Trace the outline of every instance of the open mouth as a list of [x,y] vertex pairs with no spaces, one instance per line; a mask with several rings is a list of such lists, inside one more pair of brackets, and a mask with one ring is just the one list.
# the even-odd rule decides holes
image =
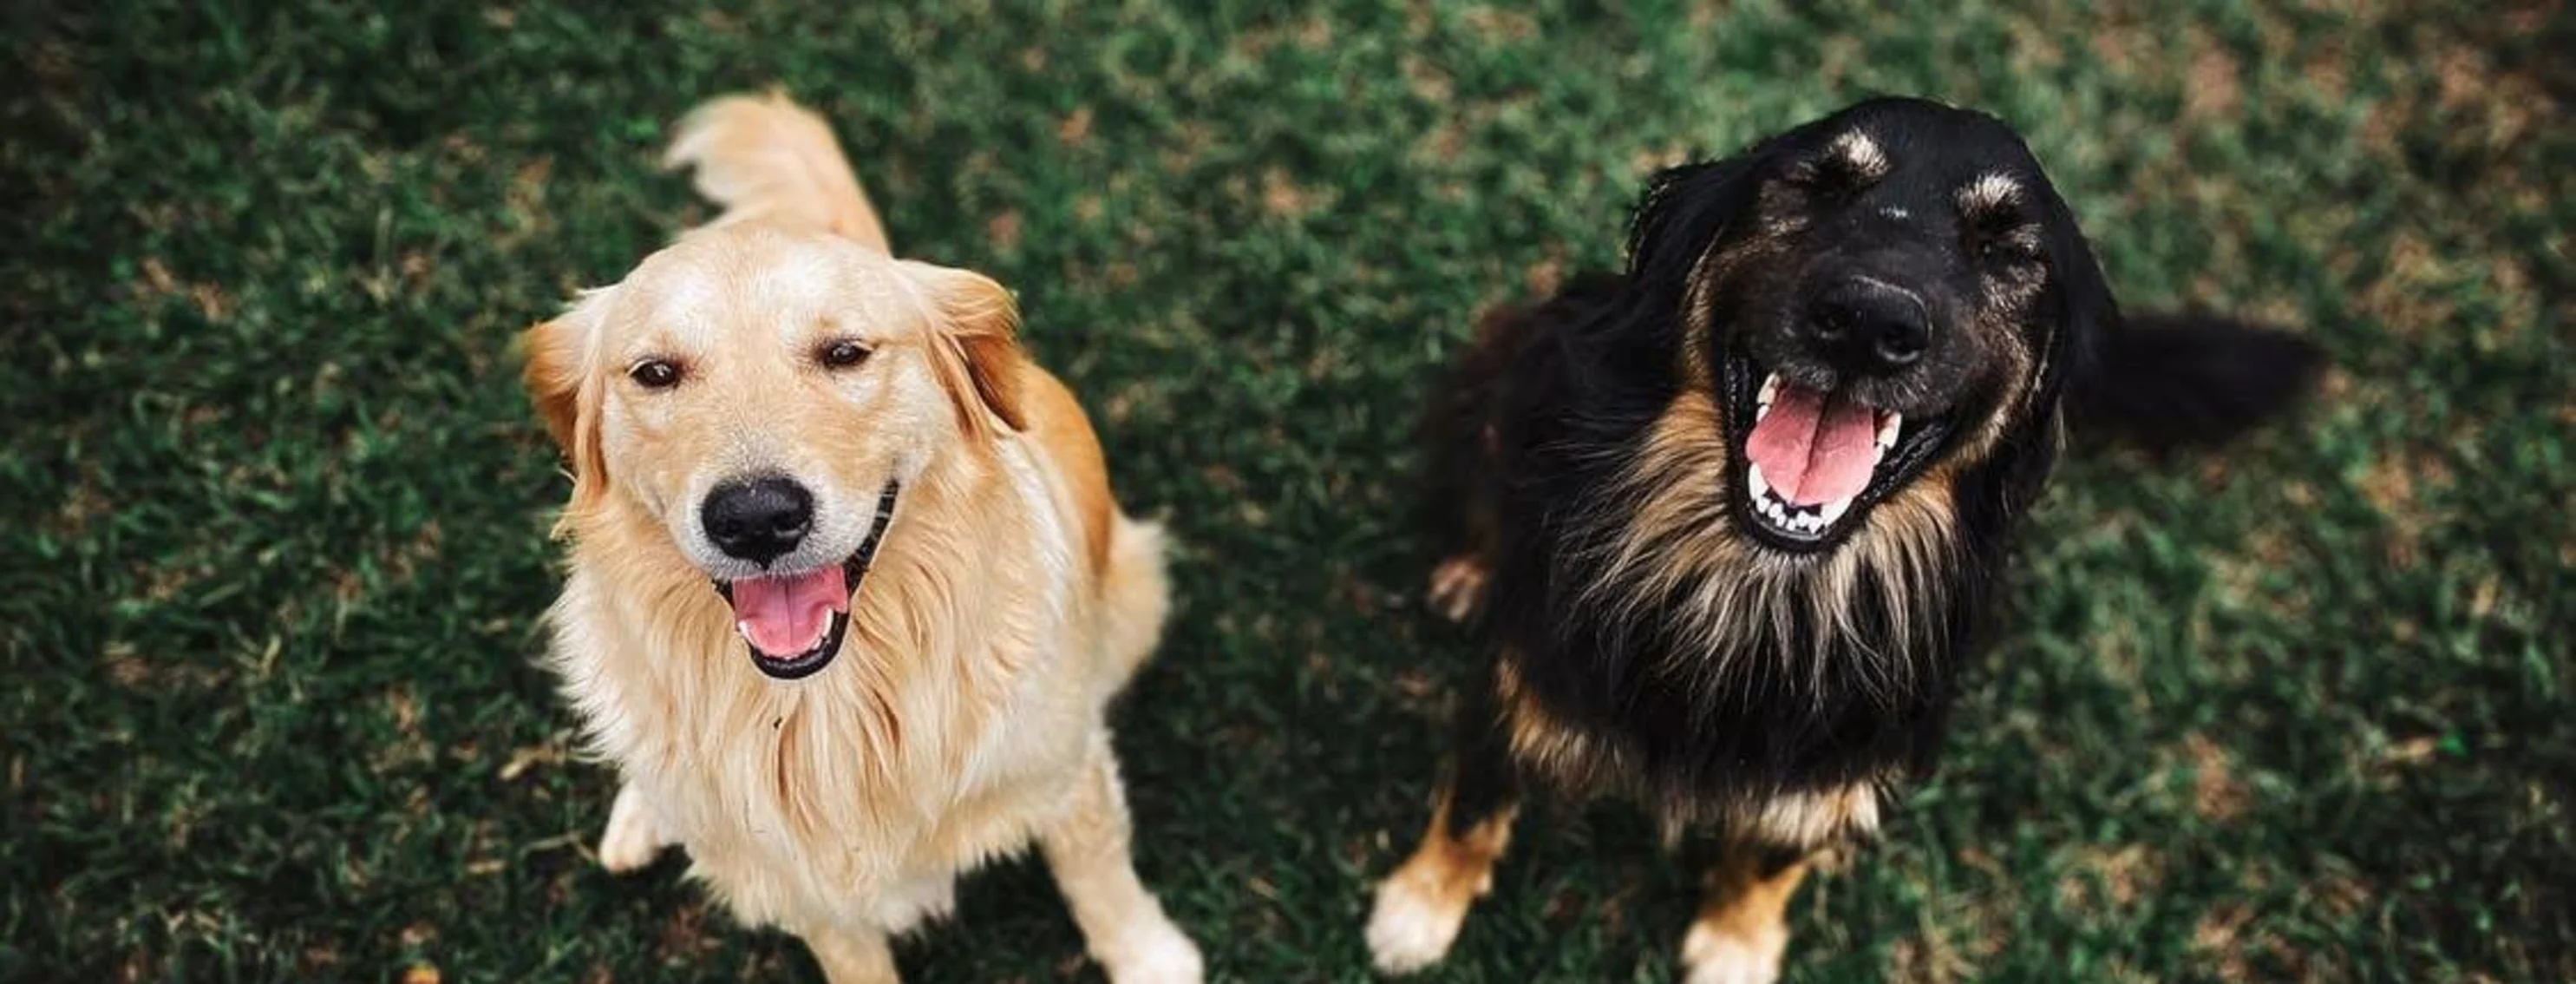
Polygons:
[[857,550],[839,564],[802,572],[716,582],[715,588],[733,607],[737,632],[747,643],[754,666],[769,677],[781,680],[801,679],[824,669],[837,655],[848,627],[851,606],[893,516],[900,482],[889,482],[880,496],[872,526]]
[[1896,411],[1869,406],[1845,392],[1808,389],[1738,358],[1728,369],[1737,397],[1735,419],[1742,465],[1740,509],[1759,538],[1779,548],[1804,551],[1821,548],[1860,523],[1869,508],[1912,479],[1933,456],[1948,427],[1945,418],[1911,419]]

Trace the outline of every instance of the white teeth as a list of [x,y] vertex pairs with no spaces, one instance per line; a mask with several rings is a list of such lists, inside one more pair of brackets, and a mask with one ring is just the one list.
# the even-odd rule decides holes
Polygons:
[[1902,414],[1892,411],[1885,411],[1879,422],[1875,439],[1876,447],[1882,452],[1893,448],[1901,429],[1902,421]]
[[1838,520],[1846,513],[1853,502],[1853,498],[1845,498],[1825,504],[1819,514],[1821,521],[1820,525],[1828,525]]
[[736,623],[737,633],[747,642],[751,642],[751,630],[748,620],[741,620]]
[[1836,521],[1849,509],[1852,499],[1845,499],[1815,507],[1794,507],[1777,495],[1757,464],[1747,463],[1746,481],[1755,509],[1776,527],[1802,533],[1819,533]]
[[1832,526],[1847,514],[1856,500],[1856,496],[1811,506],[1793,506],[1775,492],[1757,464],[1747,463],[1746,481],[1755,511],[1767,519],[1775,527],[1797,533],[1817,534]]
[[1766,416],[1774,401],[1779,383],[1779,376],[1775,373],[1767,375],[1757,395],[1757,421]]

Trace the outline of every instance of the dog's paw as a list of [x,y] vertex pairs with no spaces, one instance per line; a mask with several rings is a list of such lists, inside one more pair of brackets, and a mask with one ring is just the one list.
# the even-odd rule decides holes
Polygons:
[[876,901],[875,922],[890,936],[905,936],[929,924],[948,920],[955,911],[955,877],[942,876],[922,879],[889,887]]
[[1481,607],[1485,597],[1487,572],[1480,559],[1471,554],[1463,554],[1446,559],[1434,569],[1430,578],[1428,599],[1433,610],[1452,622],[1464,622]]
[[1365,934],[1375,968],[1383,974],[1396,975],[1413,973],[1441,960],[1458,936],[1473,896],[1446,890],[1437,879],[1420,877],[1408,870],[1400,870],[1380,884]]
[[1201,984],[1205,975],[1202,957],[1194,943],[1175,926],[1164,920],[1132,933],[1110,952],[1098,954],[1106,976],[1115,984]]
[[1751,937],[1703,922],[1692,925],[1683,945],[1686,984],[1773,984],[1779,976],[1787,939],[1786,932],[1759,933]]
[[610,818],[598,844],[597,853],[603,867],[613,873],[626,873],[650,866],[670,842],[649,807],[632,787],[622,787],[613,805]]

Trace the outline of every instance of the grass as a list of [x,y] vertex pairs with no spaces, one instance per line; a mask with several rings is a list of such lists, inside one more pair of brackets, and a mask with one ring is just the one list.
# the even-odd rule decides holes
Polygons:
[[[37,981],[818,979],[794,941],[730,926],[669,861],[642,877],[608,878],[586,854],[611,792],[533,660],[557,571],[543,531],[567,488],[514,383],[511,335],[707,213],[654,159],[669,121],[703,97],[779,82],[834,118],[908,254],[986,270],[1022,292],[1031,346],[1077,386],[1103,427],[1124,498],[1181,531],[1184,612],[1120,719],[1146,874],[1227,981],[1365,980],[1364,893],[1414,837],[1470,642],[1420,613],[1405,434],[1425,381],[1479,310],[1616,259],[1625,209],[1648,168],[1741,143],[1873,91],[1926,93],[1992,108],[2023,128],[2083,217],[2131,308],[2200,305],[2252,312],[2310,332],[2340,366],[2320,407],[2219,459],[2080,453],[2039,513],[1999,647],[1971,684],[1947,760],[1856,867],[1799,897],[1791,978],[2563,980],[2576,976],[2571,537],[2576,181],[2568,18],[2552,5],[1983,2],[1903,14],[1860,3],[1455,5],[1062,4],[622,5],[101,2],[10,6],[0,110],[0,442],[1,730],[0,979]],[[1662,854],[1633,813],[1540,809],[1438,981],[1666,980],[1691,903],[1688,858]],[[902,950],[917,981],[1040,981],[1094,976],[1043,874],[1023,860],[973,879],[959,920]]]

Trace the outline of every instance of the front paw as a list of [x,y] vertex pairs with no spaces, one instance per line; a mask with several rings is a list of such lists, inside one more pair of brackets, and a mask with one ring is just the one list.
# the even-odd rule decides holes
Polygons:
[[1193,942],[1167,920],[1134,933],[1110,952],[1098,955],[1106,975],[1115,984],[1200,984],[1205,976],[1202,956]]
[[1472,900],[1472,894],[1446,890],[1440,879],[1419,876],[1408,865],[1380,884],[1365,934],[1376,970],[1389,975],[1411,974],[1441,960],[1455,941]]
[[1431,575],[1427,597],[1433,610],[1451,622],[1465,622],[1482,607],[1486,594],[1487,572],[1481,560],[1473,554],[1462,554],[1448,559],[1439,564]]
[[1786,932],[1763,932],[1750,934],[1720,929],[1705,923],[1693,925],[1683,944],[1686,984],[1772,984],[1778,979],[1787,940]]
[[598,844],[597,851],[602,866],[611,873],[626,873],[650,866],[670,841],[660,827],[658,819],[639,793],[631,785],[621,789],[613,805],[610,818]]

